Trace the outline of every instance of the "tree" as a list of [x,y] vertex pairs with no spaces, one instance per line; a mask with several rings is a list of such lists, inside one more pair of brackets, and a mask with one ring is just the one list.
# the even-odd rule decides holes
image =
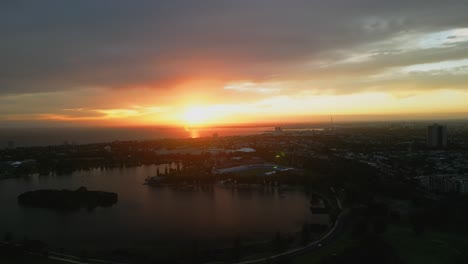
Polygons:
[[387,222],[385,218],[383,217],[378,217],[374,219],[373,226],[373,231],[377,234],[383,234],[387,229]]
[[421,235],[424,233],[425,227],[425,221],[424,216],[422,212],[412,212],[410,215],[410,221],[413,227],[413,231],[414,231],[416,235]]
[[399,223],[401,218],[400,213],[397,211],[390,211],[389,215],[390,219],[391,222],[394,223]]
[[368,227],[368,223],[367,219],[363,218],[362,218],[358,220],[354,226],[352,234],[357,237],[362,236],[367,233]]
[[9,242],[11,242],[13,239],[13,234],[10,232],[6,232],[4,237],[4,241]]

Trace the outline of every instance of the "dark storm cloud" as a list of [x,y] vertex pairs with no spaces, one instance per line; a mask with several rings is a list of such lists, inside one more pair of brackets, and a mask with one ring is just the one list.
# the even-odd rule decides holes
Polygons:
[[409,30],[427,32],[468,26],[466,0],[432,1],[404,1],[346,0],[312,1],[173,1],[123,1],[118,0],[100,1],[18,1],[9,0],[0,2],[0,93],[8,94],[66,90],[97,86],[112,87],[150,86],[157,88],[167,88],[184,80],[194,78],[216,78],[228,81],[240,79],[262,80],[336,50],[347,50],[372,42],[378,41]]

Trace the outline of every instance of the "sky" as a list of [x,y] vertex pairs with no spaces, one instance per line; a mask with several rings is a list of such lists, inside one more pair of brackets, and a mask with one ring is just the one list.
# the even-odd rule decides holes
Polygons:
[[0,126],[110,125],[203,125],[266,122],[310,122],[326,120],[332,115],[340,120],[376,117],[390,119],[430,118],[435,115],[450,118],[466,117],[468,105],[468,5],[465,0],[432,1],[384,0],[250,0],[166,1],[82,0],[78,1],[48,0],[35,1],[1,0],[0,5]]

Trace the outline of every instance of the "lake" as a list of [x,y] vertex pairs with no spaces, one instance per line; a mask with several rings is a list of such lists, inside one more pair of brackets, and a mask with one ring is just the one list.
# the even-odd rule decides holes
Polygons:
[[[65,248],[68,252],[109,250],[120,248],[151,247],[159,245],[177,245],[186,241],[199,241],[203,243],[215,243],[220,246],[231,241],[238,235],[247,241],[271,239],[276,232],[289,233],[300,231],[303,223],[327,223],[328,217],[324,215],[312,215],[309,209],[309,197],[301,190],[280,191],[271,189],[227,189],[213,185],[196,191],[181,191],[166,187],[154,188],[143,184],[145,178],[154,175],[158,168],[164,169],[166,164],[126,168],[98,169],[79,171],[65,175],[35,176],[0,180],[0,207],[2,211],[0,219],[0,232],[2,236],[7,232],[11,232],[16,240],[25,238],[44,240],[52,249]],[[17,196],[26,191],[41,189],[76,189],[84,185],[90,190],[98,190],[116,192],[119,196],[119,202],[110,208],[98,208],[93,211],[84,210],[66,213],[37,208],[25,208],[18,205]]]

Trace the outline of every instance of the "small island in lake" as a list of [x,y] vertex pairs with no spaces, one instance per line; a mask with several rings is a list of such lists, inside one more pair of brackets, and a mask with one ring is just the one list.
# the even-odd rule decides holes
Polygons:
[[30,207],[47,208],[57,210],[76,210],[83,208],[93,209],[97,207],[108,207],[114,205],[118,200],[118,196],[116,193],[99,191],[88,191],[85,187],[81,187],[74,191],[70,190],[39,190],[26,192],[18,196],[18,203],[23,206]]

